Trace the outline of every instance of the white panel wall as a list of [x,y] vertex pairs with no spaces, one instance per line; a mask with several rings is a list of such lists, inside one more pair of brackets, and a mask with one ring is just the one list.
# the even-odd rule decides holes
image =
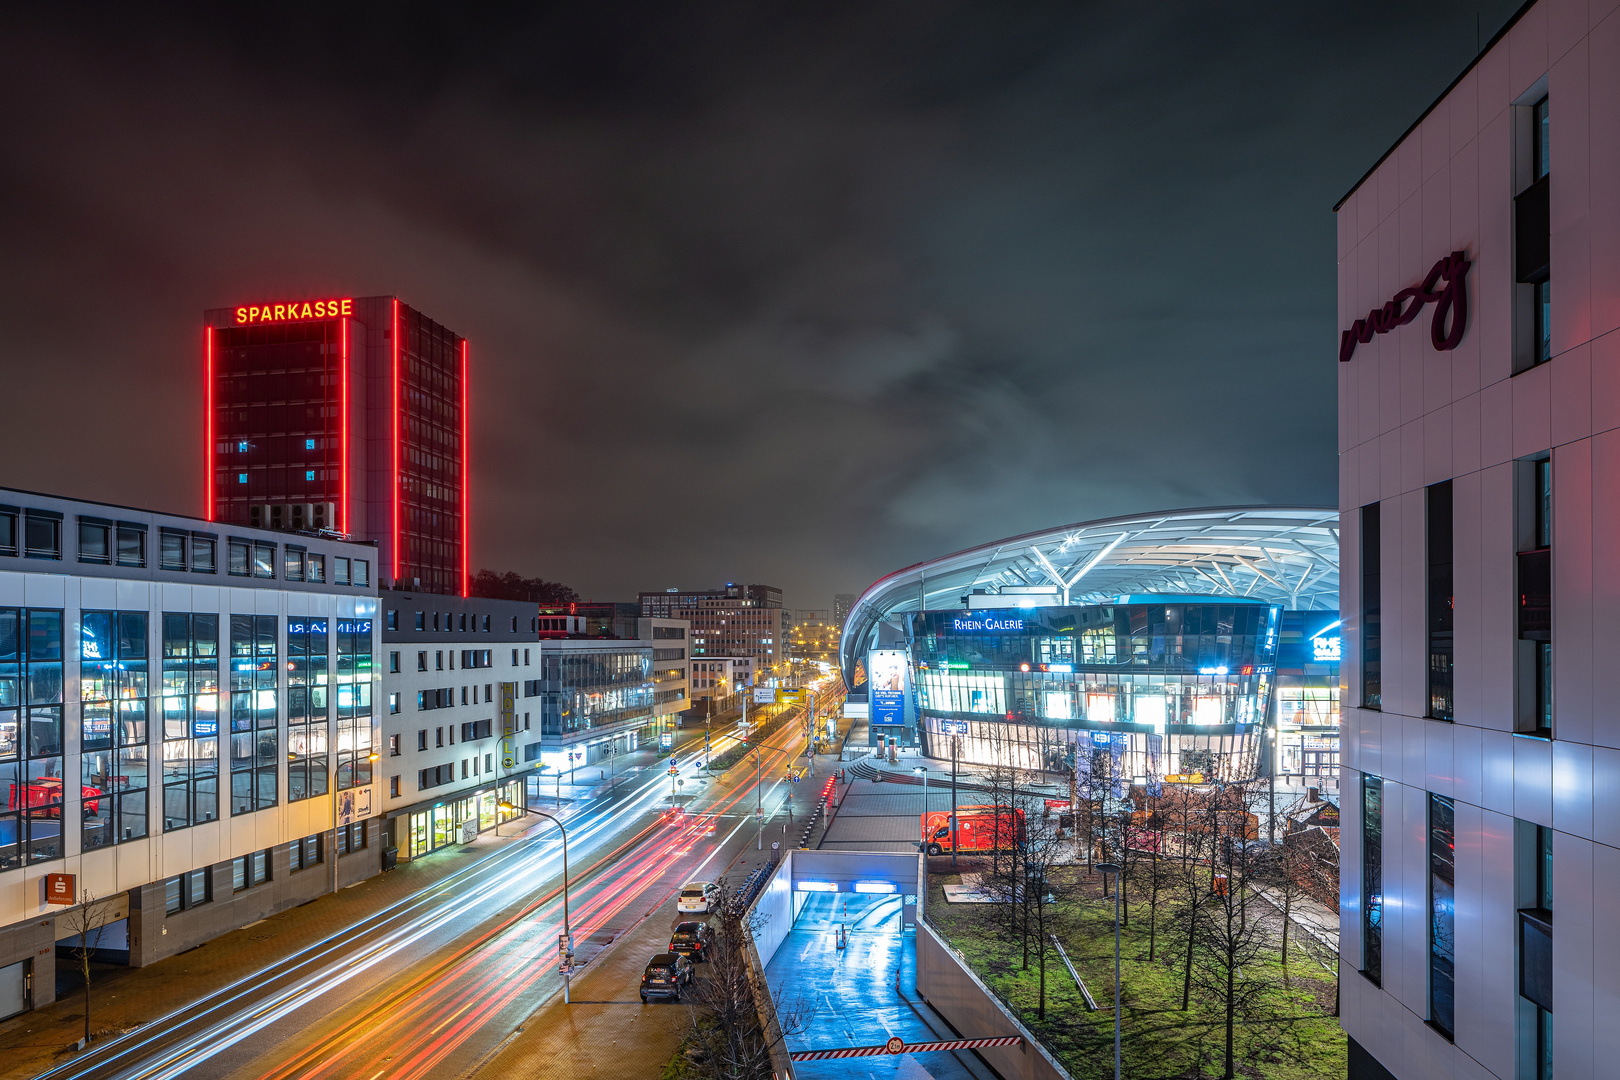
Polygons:
[[[1529,10],[1348,198],[1338,212],[1340,330],[1423,277],[1433,262],[1453,249],[1468,252],[1470,317],[1461,348],[1440,354],[1429,343],[1430,307],[1413,323],[1358,345],[1352,362],[1339,365],[1343,597],[1346,636],[1341,934],[1346,958],[1341,1001],[1345,1029],[1400,1078],[1514,1076],[1517,949],[1512,850],[1515,817],[1555,829],[1555,1060],[1559,1078],[1616,1076],[1620,1055],[1620,718],[1608,676],[1620,657],[1620,130],[1620,1],[1545,0]],[[1512,461],[1550,449],[1554,462],[1554,741],[1513,736],[1516,603]],[[1512,104],[1545,76],[1551,100],[1553,360],[1512,375]],[[1431,791],[1457,800],[1457,1028],[1455,1045],[1427,1026],[1426,796]],[[1425,485],[1453,480],[1455,543],[1455,724],[1425,720]],[[1385,962],[1382,988],[1355,974],[1360,951],[1359,771],[1385,777]],[[1360,710],[1359,506],[1383,504],[1383,711]]]

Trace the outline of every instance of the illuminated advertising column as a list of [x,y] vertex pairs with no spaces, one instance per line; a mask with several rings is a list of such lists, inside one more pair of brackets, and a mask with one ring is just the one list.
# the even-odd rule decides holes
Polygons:
[[907,731],[916,721],[909,691],[909,666],[907,654],[902,650],[871,650],[867,659],[870,710],[869,721],[872,742],[879,745],[883,739],[893,738],[897,745],[909,745]]

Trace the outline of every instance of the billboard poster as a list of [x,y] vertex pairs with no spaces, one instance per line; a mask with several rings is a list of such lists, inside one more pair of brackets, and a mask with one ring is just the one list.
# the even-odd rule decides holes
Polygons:
[[903,725],[905,721],[905,691],[907,659],[903,650],[872,650],[868,655],[867,667],[869,684],[870,718],[871,725]]
[[771,687],[763,687],[757,686],[753,688],[753,702],[757,705],[761,704],[765,705],[774,704],[776,701],[776,690]]

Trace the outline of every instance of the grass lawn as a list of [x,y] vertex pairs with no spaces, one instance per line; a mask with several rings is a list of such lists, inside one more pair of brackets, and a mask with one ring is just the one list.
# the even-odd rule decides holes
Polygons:
[[[1113,902],[1102,898],[1100,875],[1090,876],[1081,868],[1062,870],[1079,883],[1076,898],[1057,905],[1053,928],[1100,1008],[1092,1013],[1055,950],[1048,950],[1046,1020],[1037,1019],[1039,975],[1033,946],[1028,970],[1024,970],[1020,936],[1007,930],[1005,911],[998,905],[945,903],[942,885],[960,881],[956,876],[930,875],[928,918],[1077,1079],[1113,1076]],[[1189,1011],[1180,1011],[1186,940],[1172,923],[1174,909],[1162,892],[1154,961],[1148,961],[1149,905],[1129,892],[1131,912],[1121,935],[1123,1020],[1122,1037],[1123,1075],[1134,1080],[1186,1080],[1223,1074],[1224,1012],[1216,1002],[1201,1001],[1195,982]],[[1334,977],[1295,943],[1295,932],[1290,932],[1289,985],[1286,989],[1276,940],[1265,963],[1243,968],[1245,980],[1262,979],[1270,984],[1255,1015],[1238,1018],[1234,1050],[1237,1076],[1271,1080],[1321,1080],[1346,1076],[1346,1039],[1333,1012],[1335,1001]],[[1276,917],[1258,900],[1254,910]]]

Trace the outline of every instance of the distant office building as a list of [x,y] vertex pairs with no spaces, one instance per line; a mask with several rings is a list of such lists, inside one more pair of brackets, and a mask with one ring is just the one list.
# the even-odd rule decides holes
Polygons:
[[789,614],[781,605],[781,590],[770,586],[728,584],[721,589],[640,593],[642,613],[686,620],[690,624],[689,655],[693,660],[711,657],[743,657],[753,660],[752,673],[757,679],[786,672]]
[[691,662],[690,684],[693,703],[701,701],[720,701],[754,684],[754,660],[748,657],[707,657]]
[[787,635],[789,660],[810,662],[837,663],[837,646],[841,624],[834,623],[826,609],[799,609],[794,612],[793,624]]
[[377,697],[375,547],[18,491],[0,491],[0,1018],[55,998],[55,946],[64,936],[64,907],[46,904],[45,874],[62,874],[69,897],[88,892],[111,902],[112,915],[96,959],[140,967],[378,872],[382,846],[375,832],[373,774]]
[[[383,740],[378,771],[384,782],[381,809],[400,857],[414,859],[521,816],[525,801],[525,776],[534,766],[521,762],[519,748],[539,721],[523,700],[523,685],[539,671],[538,621],[534,603],[389,591],[383,594],[384,702],[380,711]],[[502,810],[502,801],[519,809]]]
[[205,311],[205,517],[216,522],[284,530],[334,532],[374,542],[380,550],[380,576],[424,592],[466,595],[469,572],[468,405],[468,348],[466,339],[390,296],[240,305]]
[[834,596],[833,619],[841,627],[846,620],[857,599],[856,594],[841,593]]

